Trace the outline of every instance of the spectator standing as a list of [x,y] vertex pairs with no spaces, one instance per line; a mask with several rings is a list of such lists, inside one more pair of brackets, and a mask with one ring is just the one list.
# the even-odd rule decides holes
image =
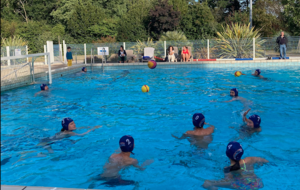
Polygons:
[[66,58],[68,63],[68,67],[71,66],[72,66],[72,62],[73,58],[72,56],[71,47],[68,47],[67,49]]
[[280,48],[280,59],[286,59],[286,52],[288,40],[285,36],[283,31],[282,31],[280,36],[277,38],[276,43],[278,43],[278,44]]

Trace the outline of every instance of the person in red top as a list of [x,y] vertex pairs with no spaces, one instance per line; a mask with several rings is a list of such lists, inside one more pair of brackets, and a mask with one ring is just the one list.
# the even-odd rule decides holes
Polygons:
[[190,57],[190,53],[187,47],[188,46],[184,46],[182,50],[182,51],[181,55],[183,62],[187,62],[188,61]]

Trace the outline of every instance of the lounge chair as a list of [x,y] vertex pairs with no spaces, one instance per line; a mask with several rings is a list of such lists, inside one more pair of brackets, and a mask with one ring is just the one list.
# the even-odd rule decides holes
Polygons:
[[[154,59],[154,52],[155,48],[150,47],[146,47],[145,49],[144,47],[144,56],[142,58],[142,62],[152,60]],[[145,57],[149,57],[150,58],[145,58]]]
[[175,58],[175,62],[177,62],[179,54],[178,53],[178,47],[174,47],[174,52]]
[[127,61],[129,62],[130,61],[134,61],[135,63],[136,59],[136,55],[134,55],[133,50],[126,50],[127,56]]

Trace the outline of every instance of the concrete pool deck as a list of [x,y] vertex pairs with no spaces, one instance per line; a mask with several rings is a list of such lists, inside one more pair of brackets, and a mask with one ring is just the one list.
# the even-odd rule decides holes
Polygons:
[[[89,189],[85,189],[71,188],[67,188],[51,187],[47,187],[31,186],[22,186],[6,185],[1,185],[1,190],[91,190]],[[99,189],[92,189],[95,190],[101,190]]]

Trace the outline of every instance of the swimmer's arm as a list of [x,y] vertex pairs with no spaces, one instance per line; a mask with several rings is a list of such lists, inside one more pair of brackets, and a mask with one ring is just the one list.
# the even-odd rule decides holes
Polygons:
[[245,74],[241,72],[241,75],[247,75]]
[[43,91],[40,91],[34,94],[36,95],[33,96],[36,96],[42,92]]
[[223,101],[226,102],[231,102],[236,100],[236,98],[232,98],[234,99],[227,101]]
[[83,136],[93,131],[98,128],[101,128],[103,126],[95,126],[94,128],[87,131],[85,133],[79,134],[72,132],[73,134],[70,135],[74,136]]
[[187,132],[183,134],[180,138],[172,134],[173,137],[180,140],[183,139],[187,138],[189,135],[192,135],[192,131],[187,131]]
[[247,157],[246,159],[246,163],[253,164],[258,163],[259,165],[259,163],[263,164],[264,163],[268,163],[269,161],[263,158],[259,157]]
[[248,121],[247,117],[246,117],[249,112],[251,109],[248,109],[245,113],[244,111],[243,117],[243,121],[246,122]]

